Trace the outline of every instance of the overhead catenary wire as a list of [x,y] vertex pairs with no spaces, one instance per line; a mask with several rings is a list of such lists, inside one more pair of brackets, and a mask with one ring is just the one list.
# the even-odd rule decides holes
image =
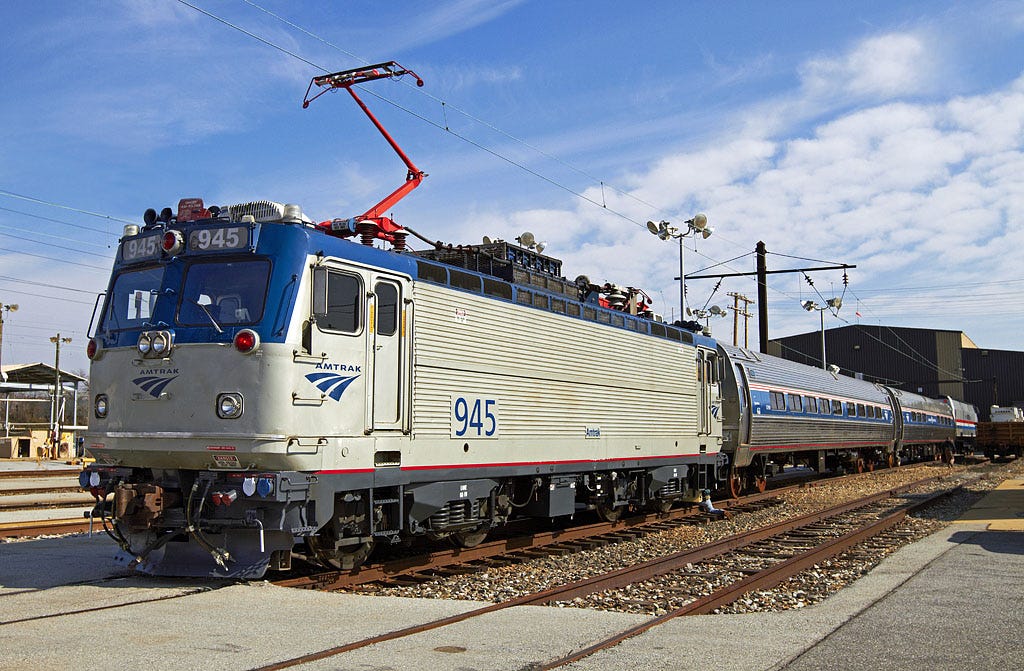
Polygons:
[[[640,227],[645,227],[645,223],[640,222],[623,213],[608,207],[604,199],[600,202],[525,165],[462,134],[452,130],[447,122],[439,123],[374,91],[360,87],[360,90],[442,131],[448,133],[481,150],[550,184]],[[452,109],[523,145],[576,171],[604,187],[606,182],[595,177],[507,133],[428,93],[420,91],[441,104],[445,110]],[[326,68],[254,34],[184,0],[178,1],[225,25],[322,71],[327,72]],[[323,43],[367,65],[367,60],[339,47],[304,28],[295,24],[249,0],[243,0],[247,4]],[[791,299],[800,299],[769,284],[768,288]],[[664,208],[659,208],[639,199],[634,199],[660,212],[665,212]],[[694,252],[708,260],[717,261],[694,248]],[[730,268],[729,261],[715,263]],[[608,185],[623,195],[631,195]],[[747,256],[742,255],[733,260]]]
[[[608,208],[602,197],[601,203],[586,195],[540,173],[519,162],[506,157],[499,152],[492,150],[469,138],[450,129],[447,124],[439,124],[398,104],[370,91],[368,93],[389,103],[446,132],[450,133],[476,147],[557,187],[639,226],[644,225],[624,214]],[[449,109],[455,111],[511,139],[516,141],[546,157],[556,161],[604,186],[607,182],[603,180],[599,180],[585,171],[555,157],[512,135],[505,132],[434,96],[429,96]],[[326,69],[304,58],[298,54],[286,49],[222,19],[211,13],[191,3],[179,0],[183,4],[248,36],[287,55],[326,72]],[[250,0],[244,0],[247,4],[291,25],[295,28],[304,32],[310,36],[344,52],[341,48],[334,45],[265,9]],[[620,190],[609,184],[609,188],[649,207],[664,212],[665,210],[640,199],[629,193]],[[791,294],[776,287],[769,285],[771,290],[788,298],[794,298]],[[89,214],[119,221],[125,220],[89,212],[81,211]],[[714,260],[695,249],[695,253],[704,258]],[[354,54],[346,51],[352,58],[359,58]],[[716,265],[726,265],[731,262],[727,261]],[[33,199],[29,199],[35,202],[45,202]],[[718,237],[727,240],[723,235]]]
[[[98,228],[85,226],[61,220],[4,207],[0,207],[0,211],[3,211],[23,216],[77,228],[93,233],[99,233],[116,239],[118,234],[109,232]],[[77,241],[81,244],[97,247],[106,248],[111,248],[110,244],[99,243],[88,241]],[[49,235],[44,233],[38,233],[41,235]],[[65,240],[71,238],[61,238]],[[48,236],[52,238],[57,236]]]

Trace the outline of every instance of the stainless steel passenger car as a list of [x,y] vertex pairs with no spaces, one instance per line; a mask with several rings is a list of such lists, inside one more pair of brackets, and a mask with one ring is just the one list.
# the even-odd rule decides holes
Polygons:
[[958,451],[962,453],[973,454],[975,448],[978,426],[978,412],[975,406],[960,401],[947,396],[946,400],[950,407],[956,427],[955,432],[955,440]]
[[763,478],[770,474],[770,465],[794,461],[822,470],[839,467],[863,469],[891,454],[897,439],[894,429],[892,398],[884,387],[828,371],[745,349],[719,343],[725,365],[723,393],[723,450],[732,456],[732,483],[734,489],[752,484],[763,487]]

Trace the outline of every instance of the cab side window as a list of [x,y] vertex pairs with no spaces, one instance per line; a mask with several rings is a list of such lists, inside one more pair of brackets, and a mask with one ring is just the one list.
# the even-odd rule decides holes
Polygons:
[[357,276],[332,271],[327,273],[326,304],[324,312],[316,315],[317,323],[321,329],[349,333],[355,333],[359,331],[361,326],[361,282]]

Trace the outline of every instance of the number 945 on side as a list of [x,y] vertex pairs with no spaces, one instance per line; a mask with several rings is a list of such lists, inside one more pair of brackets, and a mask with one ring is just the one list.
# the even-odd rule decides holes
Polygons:
[[499,416],[497,399],[476,397],[451,396],[451,434],[453,438],[497,438],[499,434]]

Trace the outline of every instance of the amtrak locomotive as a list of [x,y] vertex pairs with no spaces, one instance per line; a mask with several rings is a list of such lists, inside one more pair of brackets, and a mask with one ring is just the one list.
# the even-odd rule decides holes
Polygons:
[[[855,468],[927,454],[957,428],[950,404],[724,345],[694,331],[659,321],[640,289],[563,278],[561,264],[527,240],[408,251],[405,237],[413,232],[380,215],[424,177],[384,133],[410,170],[405,184],[361,217],[315,223],[297,207],[263,200],[217,208],[188,198],[125,229],[89,345],[92,412],[86,445],[96,462],[82,473],[82,485],[96,496],[95,514],[120,546],[122,561],[152,574],[254,577],[289,567],[294,552],[337,569],[358,566],[376,546],[420,536],[469,547],[482,541],[490,529],[516,518],[560,518],[587,511],[612,520],[629,509],[665,510],[677,502],[698,500],[701,489],[756,487],[782,463],[807,463],[819,469]],[[389,63],[314,79],[313,84],[352,91],[351,84],[409,72]]]

